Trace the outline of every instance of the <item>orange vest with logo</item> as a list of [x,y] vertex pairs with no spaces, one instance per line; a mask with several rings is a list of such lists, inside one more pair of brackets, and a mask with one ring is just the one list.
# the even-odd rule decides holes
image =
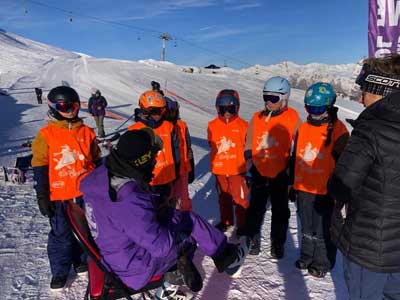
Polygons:
[[208,123],[208,139],[211,149],[210,153],[211,173],[218,175],[237,175],[246,172],[246,166],[244,156],[244,149],[247,130],[248,126],[248,122],[239,117],[227,123],[218,117]]
[[177,133],[179,138],[180,160],[180,168],[179,175],[182,175],[191,171],[191,167],[190,162],[188,155],[188,147],[186,137],[187,130],[187,126],[185,122],[181,120],[178,120],[176,124]]
[[82,194],[79,189],[80,181],[90,172],[95,168],[91,154],[91,145],[96,137],[94,131],[90,128],[84,125],[75,129],[68,129],[50,125],[41,129],[40,132],[47,142],[48,146],[49,166],[50,200],[66,200],[81,196]]
[[[156,164],[153,171],[154,176],[150,184],[151,186],[157,185],[161,185],[166,184],[171,182],[176,179],[175,168],[175,164],[173,156],[172,144],[172,140],[171,135],[174,128],[173,124],[169,122],[164,120],[161,125],[153,130],[159,136],[163,143],[163,150],[159,151],[156,159]],[[134,130],[141,129],[147,126],[141,122],[137,122],[129,127],[128,130]]]
[[332,155],[334,145],[337,139],[348,132],[344,124],[340,120],[336,120],[332,134],[331,143],[327,146],[324,145],[327,137],[327,128],[328,124],[323,124],[320,126],[314,126],[306,122],[299,127],[298,132],[296,150],[295,177],[294,189],[309,193],[323,195],[327,194],[327,182],[335,166],[335,161]]
[[298,113],[293,109],[289,107],[280,114],[272,117],[266,122],[267,116],[261,114],[262,112],[255,113],[252,120],[252,162],[260,174],[265,177],[274,178],[280,173],[285,170],[288,164],[293,138],[300,121]]

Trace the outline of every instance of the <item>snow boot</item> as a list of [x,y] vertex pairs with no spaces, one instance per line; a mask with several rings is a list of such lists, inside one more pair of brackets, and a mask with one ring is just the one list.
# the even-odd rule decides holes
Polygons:
[[308,274],[314,277],[319,278],[324,278],[326,275],[327,273],[328,272],[321,269],[311,266],[309,266],[308,269]]
[[298,259],[295,263],[296,268],[300,270],[307,270],[309,265],[310,264],[308,264],[302,260],[300,259]]
[[256,234],[251,241],[249,253],[249,255],[259,255],[260,253],[261,242],[261,238],[260,234]]
[[179,286],[170,284],[171,283],[165,282],[156,290],[155,296],[155,300],[189,300],[193,298],[193,294],[192,294],[188,292],[184,292],[179,290]]
[[228,225],[227,224],[223,222],[220,222],[216,225],[214,226],[219,230],[224,233],[225,232],[227,231],[228,227]]
[[[177,265],[177,269],[178,273],[182,275],[184,284],[193,292],[197,292],[201,290],[203,286],[203,280],[197,268],[191,259],[186,255],[181,255],[178,259]],[[170,281],[166,279],[167,282],[174,283]]]
[[60,289],[64,287],[67,281],[68,277],[68,275],[64,275],[66,276],[53,276],[51,280],[50,287],[52,289]]
[[271,248],[271,252],[270,254],[272,259],[278,259],[278,260],[283,258],[284,256],[284,246],[280,244],[272,243]]
[[78,274],[84,273],[88,271],[88,264],[86,262],[82,262],[78,264],[74,264],[74,269],[77,275]]

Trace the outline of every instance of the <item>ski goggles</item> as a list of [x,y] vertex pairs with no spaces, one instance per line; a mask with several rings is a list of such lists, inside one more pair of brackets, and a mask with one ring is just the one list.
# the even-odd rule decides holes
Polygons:
[[305,105],[305,108],[308,114],[315,115],[320,115],[326,112],[327,110],[327,106],[315,106]]
[[149,108],[144,110],[144,113],[150,115],[161,115],[165,112],[165,108],[163,107],[159,108],[161,107],[151,107]]
[[55,103],[48,101],[48,105],[52,108],[56,110],[57,112],[66,113],[76,112],[79,108],[79,103],[77,102],[73,102],[60,100],[60,101],[55,102]]
[[234,105],[221,105],[219,106],[218,107],[218,112],[220,115],[224,115],[227,112],[231,114],[236,114],[237,112],[237,107]]
[[274,104],[279,102],[280,101],[284,99],[286,99],[285,94],[275,93],[264,93],[263,96],[264,102],[270,102]]

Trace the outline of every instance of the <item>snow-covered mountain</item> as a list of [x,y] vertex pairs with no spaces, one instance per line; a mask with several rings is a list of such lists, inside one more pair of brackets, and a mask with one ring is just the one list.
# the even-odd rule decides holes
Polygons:
[[290,61],[286,61],[275,65],[265,66],[257,65],[241,71],[242,72],[250,74],[258,74],[259,77],[266,78],[272,74],[282,76],[288,79],[291,83],[292,87],[305,90],[310,85],[318,81],[328,82],[334,87],[336,91],[344,96],[352,96],[355,86],[354,81],[359,72],[361,67],[358,63],[352,64],[331,65],[314,63],[303,65],[296,64]]
[[[121,116],[125,120],[105,119],[105,128],[107,133],[118,127],[130,117],[141,93],[150,88],[150,80],[158,80],[168,95],[173,95],[180,102],[182,118],[187,121],[191,134],[196,165],[195,170],[196,178],[190,189],[194,210],[214,224],[219,221],[217,198],[214,179],[209,170],[209,150],[206,138],[207,122],[216,116],[214,106],[215,96],[221,88],[233,88],[238,90],[241,98],[240,114],[247,120],[264,105],[261,94],[264,81],[273,74],[286,75],[292,80],[311,82],[318,72],[324,71],[322,79],[344,78],[351,74],[353,65],[335,66],[315,65],[299,66],[289,62],[267,67],[257,67],[241,70],[225,68],[213,71],[200,68],[193,68],[193,73],[182,72],[189,67],[154,60],[130,61],[96,58],[66,51],[29,40],[1,30],[0,35],[0,88],[7,88],[8,96],[0,95],[0,165],[12,165],[16,156],[25,154],[27,150],[21,148],[21,144],[34,136],[46,122],[47,104],[38,105],[32,88],[40,85],[46,91],[64,81],[76,89],[85,102],[93,86],[100,89],[109,102],[108,110]],[[39,299],[44,300],[57,299],[62,300],[83,299],[87,280],[85,275],[72,279],[64,290],[55,294],[49,290],[50,275],[46,250],[46,244],[49,227],[47,219],[41,216],[36,206],[35,193],[31,185],[14,186],[0,183],[0,299]],[[293,267],[299,253],[296,207],[291,203],[291,217],[285,258],[277,263],[269,260],[269,247],[270,213],[267,214],[263,230],[262,255],[248,257],[240,279],[233,280],[215,270],[212,260],[198,253],[194,259],[204,278],[204,289],[196,295],[196,299],[213,300],[256,299],[284,299],[301,300],[324,299],[346,299],[347,294],[343,278],[340,255],[335,269],[322,281],[303,274]],[[356,102],[338,98],[339,118],[355,118],[362,109]],[[304,90],[294,88],[291,93],[290,103],[305,120],[303,104]],[[80,115],[89,126],[95,127],[94,121],[85,109],[81,108]],[[134,121],[128,120],[125,127]]]

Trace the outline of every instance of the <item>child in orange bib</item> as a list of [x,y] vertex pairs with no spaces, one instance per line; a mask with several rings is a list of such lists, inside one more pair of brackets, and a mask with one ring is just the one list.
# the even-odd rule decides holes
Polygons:
[[318,82],[309,87],[305,96],[305,107],[309,115],[306,121],[298,128],[294,149],[294,189],[297,193],[297,203],[302,233],[300,257],[296,262],[296,267],[300,269],[307,269],[310,275],[321,278],[335,265],[336,247],[332,244],[329,231],[333,205],[333,201],[327,194],[327,185],[329,177],[333,170],[337,160],[347,143],[349,135],[345,126],[337,117],[337,108],[333,106],[336,99],[336,93],[330,84]]
[[216,99],[216,108],[218,113],[218,117],[208,123],[208,141],[211,148],[210,155],[211,171],[216,177],[216,182],[219,199],[220,215],[220,223],[216,226],[222,231],[226,231],[228,227],[234,225],[233,205],[235,208],[236,226],[237,228],[236,235],[242,235],[243,226],[245,225],[246,210],[249,206],[248,195],[248,189],[245,178],[246,168],[244,157],[244,148],[248,124],[249,123],[238,116],[240,103],[239,94],[234,90],[221,90]]
[[80,190],[80,181],[95,168],[94,161],[100,160],[101,156],[93,129],[86,126],[78,116],[80,105],[79,96],[74,89],[64,86],[59,86],[51,90],[48,95],[49,115],[51,119],[48,124],[39,131],[32,144],[32,163],[35,180],[35,187],[39,208],[42,215],[49,217],[51,230],[48,237],[48,244],[47,249],[52,276],[50,287],[54,289],[63,288],[66,282],[72,265],[77,273],[88,270],[83,252],[72,236],[72,232],[68,223],[65,208],[65,201],[74,201],[82,207],[82,194]]

